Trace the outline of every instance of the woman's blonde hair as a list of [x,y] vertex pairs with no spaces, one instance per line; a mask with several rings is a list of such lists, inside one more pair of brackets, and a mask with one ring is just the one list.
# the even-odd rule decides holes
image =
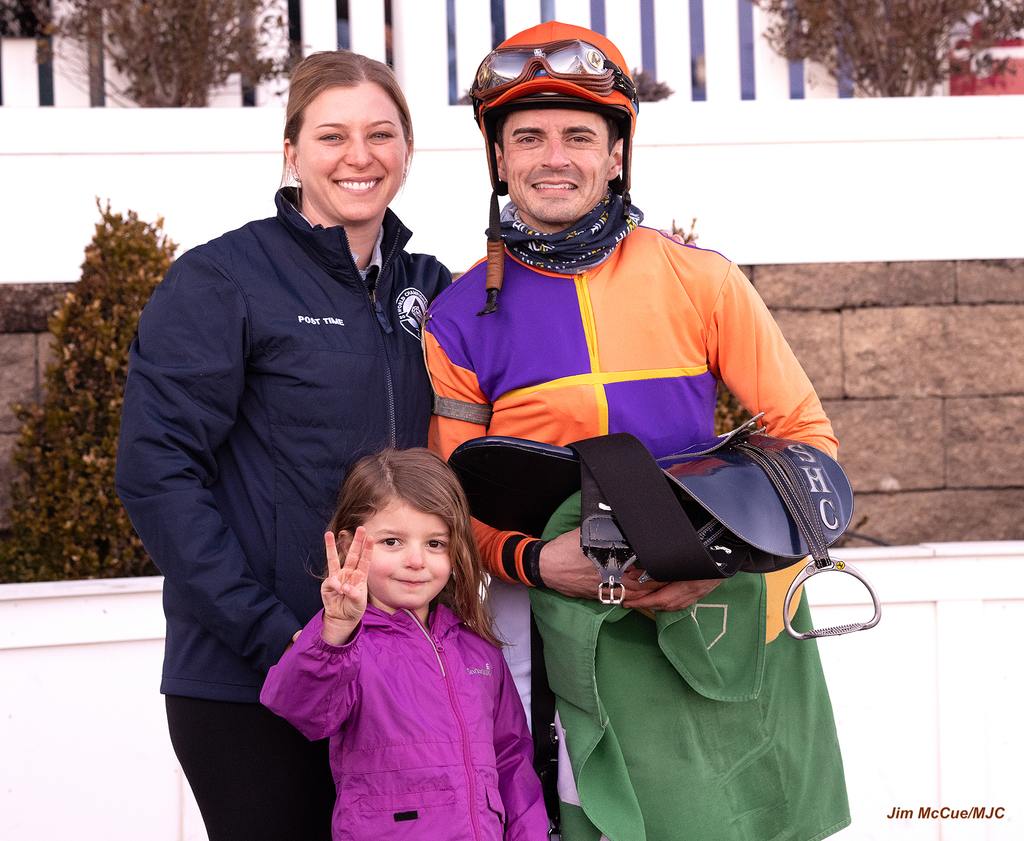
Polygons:
[[356,53],[345,50],[312,53],[298,63],[291,73],[286,110],[284,138],[293,144],[297,143],[306,109],[321,92],[333,87],[351,87],[368,82],[375,83],[383,89],[398,110],[404,137],[411,151],[413,144],[413,131],[410,111],[405,97],[393,72],[386,64]]
[[439,517],[447,526],[449,534],[448,552],[453,574],[437,598],[447,606],[477,634],[494,645],[501,645],[494,633],[490,615],[482,601],[483,574],[471,527],[469,506],[457,477],[439,457],[422,447],[404,450],[388,449],[359,460],[349,471],[340,490],[337,508],[328,528],[337,536],[343,531],[349,535],[396,499],[422,512]]

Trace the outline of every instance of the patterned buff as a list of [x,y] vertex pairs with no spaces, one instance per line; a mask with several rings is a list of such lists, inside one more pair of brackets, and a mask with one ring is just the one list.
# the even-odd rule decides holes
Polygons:
[[514,204],[510,202],[503,210],[501,222],[501,235],[507,248],[516,258],[530,266],[561,274],[574,274],[603,262],[621,240],[638,227],[643,218],[643,212],[630,203],[628,217],[623,211],[623,197],[609,191],[596,207],[570,228],[556,233],[546,234],[533,229],[520,219]]

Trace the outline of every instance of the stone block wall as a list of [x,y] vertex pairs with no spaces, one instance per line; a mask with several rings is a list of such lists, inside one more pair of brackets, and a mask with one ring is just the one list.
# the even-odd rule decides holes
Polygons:
[[[1024,260],[986,261],[775,265],[744,267],[775,316],[818,391],[840,439],[840,457],[857,490],[855,529],[893,544],[941,541],[1024,538],[1024,436],[1017,431],[1024,407]],[[46,322],[70,284],[0,284],[0,530],[6,526],[12,456],[18,426],[9,404],[39,399],[41,377],[51,353]]]
[[14,474],[12,459],[19,426],[11,404],[34,402],[40,399],[44,370],[52,357],[51,336],[47,331],[48,319],[74,284],[46,283],[42,284],[0,284],[0,531],[9,526],[10,484]]
[[1017,429],[1024,406],[1024,260],[987,261],[781,265],[748,267],[748,275],[774,314],[817,389],[840,440],[840,459],[855,486],[855,529],[894,544],[942,541],[1024,538],[1024,439]]

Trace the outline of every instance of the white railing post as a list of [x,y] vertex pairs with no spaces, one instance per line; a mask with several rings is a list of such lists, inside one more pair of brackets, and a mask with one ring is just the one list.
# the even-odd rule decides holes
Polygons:
[[[54,106],[59,107],[90,107],[90,94],[89,65],[87,47],[83,42],[66,37],[54,36],[52,43],[52,57],[54,92]],[[58,19],[71,11],[70,4],[65,0],[54,0],[52,7],[54,15]]]
[[692,100],[692,83],[689,8],[687,3],[676,0],[656,0],[654,10],[655,39],[657,80],[665,83],[674,91],[671,101],[676,102]]
[[489,4],[474,0],[455,0],[456,48],[456,92],[459,97],[467,93],[473,82],[476,71],[480,63],[491,49],[491,25]]
[[739,30],[738,9],[735,0],[704,0],[705,59],[707,100],[721,102],[738,101],[741,97],[741,87],[739,53]]
[[350,47],[352,51],[383,62],[386,56],[386,36],[383,0],[350,0],[349,9]]
[[777,53],[769,44],[764,34],[772,19],[761,7],[755,6],[753,10],[755,96],[758,101],[790,99],[789,64],[787,59]]
[[414,114],[431,109],[448,105],[447,18],[446,0],[392,0],[392,38],[395,72]]
[[591,28],[590,4],[589,0],[556,0],[555,9],[555,16],[557,21],[587,28]]
[[337,49],[337,20],[336,5],[334,0],[300,0],[302,47],[304,56],[314,52],[323,51],[332,51]]
[[640,69],[642,65],[642,45],[640,9],[640,0],[630,0],[626,2],[616,0],[616,2],[605,3],[606,34],[619,49],[628,65],[627,70],[631,72],[635,69]]
[[504,6],[505,18],[505,34],[507,38],[518,32],[533,26],[541,22],[540,13],[540,0],[505,0]]
[[[286,76],[262,82],[256,86],[256,106],[275,105],[284,105],[288,88],[288,80]],[[285,23],[284,31],[280,33],[280,41],[270,45],[266,53],[268,57],[276,57],[288,49],[288,34],[287,23]],[[270,0],[266,6],[268,13],[279,15],[283,21],[287,22],[288,12],[288,5],[287,0]]]
[[0,42],[0,74],[3,86],[3,106],[30,107],[39,107],[38,66],[36,60],[36,41],[32,38],[2,38]]
[[804,61],[804,94],[807,99],[818,98],[834,99],[838,97],[838,84],[829,74],[824,66],[810,61]]
[[87,51],[81,43],[71,39],[54,37],[53,42],[54,103],[55,107],[90,107],[88,58]]

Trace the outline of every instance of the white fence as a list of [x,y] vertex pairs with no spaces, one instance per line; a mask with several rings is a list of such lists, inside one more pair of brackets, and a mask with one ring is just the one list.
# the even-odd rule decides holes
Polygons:
[[[762,36],[768,21],[766,14],[747,0],[458,0],[391,0],[391,46],[395,68],[410,98],[427,105],[444,105],[468,90],[480,60],[493,45],[494,36],[509,35],[544,20],[554,19],[607,32],[620,48],[631,68],[642,68],[673,88],[676,100],[736,101],[742,97],[763,100],[787,99],[793,94],[810,97],[837,97],[837,86],[820,67],[796,63],[794,92],[789,63],[772,51]],[[303,48],[307,52],[343,46],[384,61],[388,36],[384,0],[349,0],[349,17],[339,25],[334,0],[303,0],[299,5]],[[32,39],[2,39],[0,54],[3,105],[36,106],[49,95],[41,90]],[[82,51],[74,42],[56,39],[52,64],[52,103],[58,107],[82,107],[90,104]],[[241,83],[235,78],[214,94],[210,105],[242,105]],[[255,91],[258,106],[273,101],[280,85],[266,85]],[[107,79],[116,81],[118,75],[108,59],[103,70]],[[272,0],[279,13],[287,15],[287,0]],[[125,104],[110,98],[108,105]]]
[[[664,227],[696,217],[700,245],[718,250],[742,264],[1024,257],[1019,206],[1024,187],[1024,96],[991,97],[652,103],[642,107],[635,143],[633,196],[651,226]],[[96,198],[110,199],[116,210],[135,209],[145,220],[164,216],[169,235],[185,249],[274,211],[271,198],[281,175],[281,108],[142,109],[2,108],[0,112],[0,177],[9,197],[0,204],[0,282],[72,281],[78,279],[83,250],[97,221]],[[432,108],[413,98],[417,148],[409,179],[394,207],[415,233],[411,249],[435,254],[453,270],[464,270],[482,256],[489,190],[481,140],[467,105]]]
[[[678,92],[667,101],[642,104],[636,139],[633,197],[654,228],[696,219],[700,245],[721,251],[740,263],[770,263],[1009,258],[1024,256],[1018,206],[1024,189],[1024,96],[893,99],[836,99],[836,86],[811,67],[801,69],[808,99],[790,99],[789,66],[760,38],[765,16],[742,0],[391,0],[392,24],[386,27],[383,0],[350,0],[348,40],[354,49],[383,59],[389,40],[397,72],[412,105],[418,147],[410,178],[394,207],[416,234],[411,249],[435,254],[453,270],[463,270],[481,257],[489,191],[481,142],[467,106],[449,105],[451,91],[463,92],[498,27],[509,34],[551,15],[570,22],[604,26],[636,68],[645,64]],[[54,108],[36,107],[40,98],[33,43],[4,38],[0,50],[4,108],[0,106],[0,181],[9,189],[0,209],[0,283],[77,280],[83,251],[97,218],[94,201],[110,199],[115,210],[136,209],[144,219],[166,218],[166,231],[184,250],[251,220],[273,214],[271,196],[279,181],[283,106],[272,85],[258,90],[259,108],[241,108],[238,83],[214,93],[213,109],[87,108],[84,82],[74,78],[68,44],[59,49],[54,64]],[[307,50],[334,48],[339,40],[334,0],[302,0],[303,41]],[[706,101],[693,101],[693,85],[702,41]],[[491,8],[501,8],[500,27],[492,26]],[[756,101],[740,98],[753,85]]]
[[[838,838],[856,841],[1008,841],[1024,837],[1024,794],[1019,769],[1024,739],[1018,708],[1024,685],[1019,652],[1020,629],[1024,626],[1024,542],[935,545],[837,551],[870,577],[884,602],[883,622],[873,631],[819,642],[836,715],[854,821]],[[206,841],[200,818],[170,748],[158,686],[163,632],[159,578],[0,586],[0,837],[7,841],[39,841],[68,837],[89,841]],[[813,578],[809,592],[819,626],[868,614],[860,585],[842,575]],[[970,809],[975,806],[1004,810],[1002,819],[919,819],[919,808]],[[887,819],[894,807],[912,810],[913,819]]]

